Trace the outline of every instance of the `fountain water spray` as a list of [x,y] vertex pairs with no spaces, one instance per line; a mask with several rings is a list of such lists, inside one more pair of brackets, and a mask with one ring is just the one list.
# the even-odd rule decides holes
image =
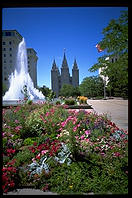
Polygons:
[[16,67],[14,73],[11,74],[9,78],[10,85],[9,89],[5,94],[3,98],[3,100],[20,100],[24,99],[24,95],[22,91],[25,86],[27,87],[27,91],[29,98],[29,99],[33,100],[40,99],[45,99],[45,97],[42,93],[42,92],[35,88],[32,80],[28,72],[27,55],[26,45],[25,42],[24,38],[23,38],[18,47],[17,58]]

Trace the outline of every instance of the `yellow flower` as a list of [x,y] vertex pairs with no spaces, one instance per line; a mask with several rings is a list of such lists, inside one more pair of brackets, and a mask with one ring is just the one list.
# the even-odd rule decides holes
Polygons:
[[79,98],[77,99],[81,101],[79,102],[85,103],[87,103],[85,102],[89,99],[87,97],[83,96],[79,96],[76,98]]
[[72,185],[68,186],[71,188],[74,186]]

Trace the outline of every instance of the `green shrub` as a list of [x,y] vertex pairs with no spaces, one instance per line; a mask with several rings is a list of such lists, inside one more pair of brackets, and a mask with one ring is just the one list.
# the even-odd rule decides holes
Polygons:
[[23,150],[18,152],[14,157],[15,160],[16,158],[15,166],[18,167],[28,163],[34,156],[34,154],[27,148],[26,148]]
[[56,105],[60,105],[62,103],[60,101],[56,101]]
[[33,101],[32,100],[28,100],[27,103],[28,105],[32,105]]
[[58,124],[62,121],[66,119],[67,117],[68,112],[65,110],[63,106],[43,105],[45,106],[41,107],[43,108],[37,109],[31,112],[29,117],[27,119],[25,124],[28,130],[28,133],[25,134],[26,137],[34,137],[39,136],[43,133],[50,135],[51,135],[52,138],[56,137],[56,135],[58,132],[59,126]]
[[68,105],[75,105],[75,100],[69,99],[67,100],[65,100],[65,104]]
[[36,138],[26,138],[23,143],[25,145],[32,145],[36,140]]

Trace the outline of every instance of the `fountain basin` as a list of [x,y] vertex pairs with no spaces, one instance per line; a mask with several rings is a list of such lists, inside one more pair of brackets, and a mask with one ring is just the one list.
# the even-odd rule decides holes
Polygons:
[[[16,106],[24,104],[24,101],[23,100],[15,99],[12,99],[8,100],[4,100],[2,101],[2,105],[3,107]],[[43,99],[33,99],[33,101],[32,99],[33,103],[39,103],[39,104],[44,102],[47,100]]]

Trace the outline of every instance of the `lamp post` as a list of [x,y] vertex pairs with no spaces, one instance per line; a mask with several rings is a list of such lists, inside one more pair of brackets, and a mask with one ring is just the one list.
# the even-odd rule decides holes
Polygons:
[[106,81],[105,76],[103,81],[104,83],[104,100],[106,100]]

